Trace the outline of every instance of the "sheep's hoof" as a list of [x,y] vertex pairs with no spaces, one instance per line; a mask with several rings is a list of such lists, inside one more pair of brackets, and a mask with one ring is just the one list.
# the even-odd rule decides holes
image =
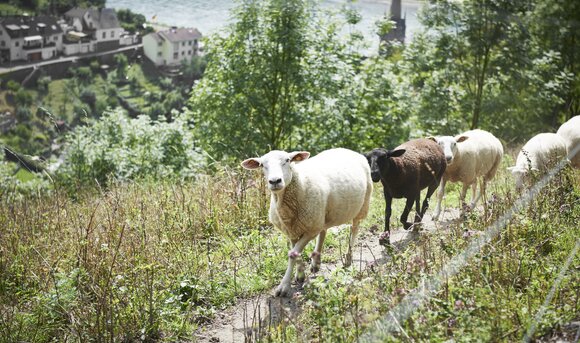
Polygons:
[[422,223],[421,222],[417,222],[413,224],[412,227],[413,230],[411,231],[414,233],[418,233],[422,227]]
[[313,262],[310,266],[310,269],[311,273],[317,273],[320,269],[320,264],[314,263]]
[[410,228],[414,225],[408,222],[404,222],[406,223],[403,223],[403,226],[405,230],[407,230],[412,229]]
[[387,231],[382,233],[379,238],[379,244],[382,246],[389,246],[390,244],[390,232]]
[[295,282],[299,284],[302,284],[304,282],[305,278],[305,273],[303,272],[299,273],[297,273],[295,277]]
[[290,285],[285,284],[281,284],[276,288],[275,295],[277,297],[290,297],[292,292],[291,287]]

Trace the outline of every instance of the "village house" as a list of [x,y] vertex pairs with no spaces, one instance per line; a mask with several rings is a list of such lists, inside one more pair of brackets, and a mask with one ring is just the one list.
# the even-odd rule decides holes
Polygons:
[[120,46],[120,41],[124,31],[118,20],[114,9],[106,8],[101,9],[89,8],[74,8],[65,13],[64,17],[69,29],[67,29],[64,55],[97,51],[103,51],[115,49]]
[[200,42],[202,35],[196,28],[182,28],[172,27],[172,28],[149,34],[143,37],[143,46],[144,54],[157,66],[176,66],[180,65],[182,61],[191,60],[193,56],[199,55],[200,51]]
[[49,59],[57,56],[62,49],[63,39],[63,33],[62,29],[57,23],[55,18],[48,16],[38,16],[34,17],[22,16],[15,16],[11,17],[0,17],[0,63],[22,60],[23,61],[37,61]]
[[0,64],[19,61],[34,62],[54,58],[60,55],[74,55],[113,50],[121,46],[136,44],[138,40],[138,35],[130,35],[121,27],[114,9],[91,9],[74,8],[65,13],[64,18],[60,19],[49,16],[20,16],[0,17]]

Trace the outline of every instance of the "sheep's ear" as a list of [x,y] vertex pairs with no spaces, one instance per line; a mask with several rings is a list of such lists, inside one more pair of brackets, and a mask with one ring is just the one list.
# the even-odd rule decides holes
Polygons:
[[438,142],[436,137],[432,136],[428,136],[430,137],[425,138],[431,140],[435,142]]
[[405,149],[398,149],[396,150],[395,150],[388,152],[387,156],[390,157],[399,157],[403,155],[406,151]]
[[463,142],[469,138],[470,137],[466,136],[463,135],[457,138],[456,139],[457,143],[459,143]]
[[297,151],[289,153],[290,160],[293,162],[298,162],[303,161],[309,158],[310,154],[309,152],[305,151]]
[[247,159],[242,162],[241,165],[243,168],[251,170],[259,168],[262,166],[261,160],[258,158],[249,158],[251,159]]
[[540,169],[536,168],[533,167],[529,169],[533,172],[539,172],[539,170]]

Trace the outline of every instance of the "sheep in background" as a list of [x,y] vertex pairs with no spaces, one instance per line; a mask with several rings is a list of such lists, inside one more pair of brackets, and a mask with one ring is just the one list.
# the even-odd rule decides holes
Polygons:
[[[445,191],[445,186],[448,181],[455,182],[462,182],[463,186],[460,196],[461,203],[464,202],[468,186],[472,187],[471,209],[473,208],[481,196],[485,198],[486,184],[494,177],[503,157],[503,147],[501,143],[497,138],[487,131],[476,129],[464,133],[456,137],[448,136],[430,137],[430,139],[437,142],[443,150],[447,163],[447,167],[442,179],[440,188],[438,194],[438,200],[437,205],[433,219],[437,220],[441,211],[441,204]],[[476,197],[477,182],[478,178],[481,178],[480,190]]]
[[276,296],[289,296],[291,291],[291,279],[294,266],[297,262],[296,280],[301,283],[304,279],[304,268],[300,255],[308,242],[318,235],[316,246],[311,258],[311,269],[314,273],[319,270],[321,252],[327,229],[339,225],[352,222],[348,253],[344,265],[349,266],[352,261],[352,250],[360,221],[367,216],[373,187],[367,162],[363,156],[353,151],[345,149],[332,149],[323,152],[312,158],[308,152],[298,152],[272,151],[259,158],[251,158],[242,162],[242,166],[247,169],[262,169],[271,193],[269,220],[288,237],[293,246],[288,255],[288,267],[282,280],[276,291]]
[[580,169],[580,151],[578,151],[580,148],[580,115],[571,118],[568,121],[561,125],[557,132],[557,134],[563,138],[566,143],[567,149],[568,158],[570,161],[573,168]]
[[507,169],[514,175],[516,182],[516,188],[519,192],[523,188],[524,184],[529,182],[529,175],[530,171],[535,172],[545,173],[563,159],[566,159],[567,152],[565,140],[560,135],[553,133],[540,133],[529,140],[522,148],[517,156],[516,165]]
[[[416,139],[403,144],[393,150],[375,149],[365,155],[371,168],[371,177],[373,182],[382,181],[386,205],[385,210],[385,226],[384,231],[379,240],[380,244],[389,245],[391,206],[393,198],[406,198],[406,205],[400,219],[405,229],[409,229],[413,224],[407,222],[408,215],[414,203],[416,208],[415,224],[420,223],[428,207],[428,200],[437,188],[446,167],[446,163],[443,153],[437,144],[427,139]],[[429,187],[421,209],[419,205],[421,190]]]

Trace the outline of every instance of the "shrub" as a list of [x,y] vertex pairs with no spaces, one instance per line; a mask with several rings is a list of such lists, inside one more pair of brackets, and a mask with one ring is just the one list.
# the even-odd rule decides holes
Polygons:
[[104,113],[101,119],[97,121],[92,121],[86,126],[80,127],[67,137],[67,149],[64,163],[60,171],[63,181],[76,180],[81,183],[89,183],[95,180],[102,184],[106,184],[107,180],[111,177],[123,180],[148,177],[155,179],[176,178],[180,179],[192,177],[195,173],[199,166],[199,155],[194,147],[192,135],[186,122],[179,116],[171,123],[152,121],[148,116],[140,116],[135,119],[130,119],[123,114],[120,109]]

